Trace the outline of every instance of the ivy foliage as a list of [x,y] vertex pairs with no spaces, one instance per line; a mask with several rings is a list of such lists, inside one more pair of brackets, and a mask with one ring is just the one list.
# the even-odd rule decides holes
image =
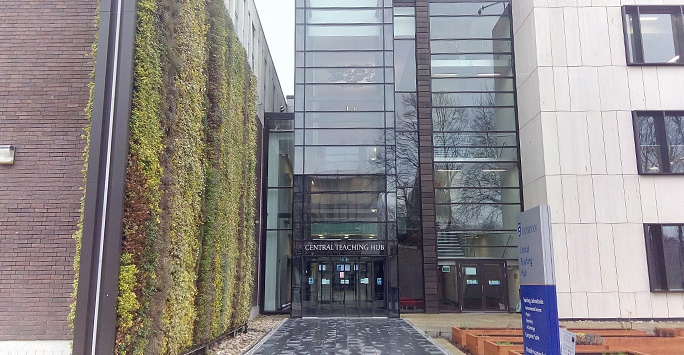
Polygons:
[[[247,63],[245,52],[234,31],[223,0],[138,0],[134,80],[124,214],[124,225],[117,312],[116,354],[179,354],[193,346],[207,342],[246,322],[249,317],[254,266],[254,237],[257,85]],[[80,224],[77,239],[83,230]]]

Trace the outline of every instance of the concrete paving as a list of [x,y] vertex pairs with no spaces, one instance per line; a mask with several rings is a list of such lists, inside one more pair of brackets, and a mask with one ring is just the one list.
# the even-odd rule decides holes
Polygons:
[[277,328],[259,345],[248,353],[256,355],[287,354],[334,354],[363,355],[367,354],[386,355],[448,355],[448,353],[405,320],[393,318],[312,318],[296,319],[292,318],[287,320]]

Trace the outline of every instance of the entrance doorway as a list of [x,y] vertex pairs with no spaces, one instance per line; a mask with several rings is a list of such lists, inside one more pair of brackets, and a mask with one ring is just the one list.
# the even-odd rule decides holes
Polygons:
[[507,287],[506,260],[456,260],[455,265],[440,265],[440,311],[473,312],[509,312],[509,304]]
[[385,259],[369,257],[318,257],[305,259],[302,293],[302,317],[361,317],[388,316],[387,307],[387,283],[385,279]]

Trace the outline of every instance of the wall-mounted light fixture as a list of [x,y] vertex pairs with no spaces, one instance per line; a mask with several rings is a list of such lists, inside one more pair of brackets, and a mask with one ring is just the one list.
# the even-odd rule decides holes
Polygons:
[[15,146],[11,145],[0,145],[0,164],[14,164],[15,148]]

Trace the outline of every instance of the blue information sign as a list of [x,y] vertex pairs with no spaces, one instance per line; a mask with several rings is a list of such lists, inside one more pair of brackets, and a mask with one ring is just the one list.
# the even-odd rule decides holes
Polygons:
[[524,354],[537,355],[561,355],[556,289],[553,260],[550,217],[550,210],[548,206],[538,206],[520,214],[518,218],[518,238],[519,264],[521,279],[521,284],[520,288]]
[[559,326],[557,308],[556,289],[556,285],[521,285],[521,300],[522,304],[521,309],[523,325],[523,336],[524,354],[541,355],[560,355],[560,349]]

